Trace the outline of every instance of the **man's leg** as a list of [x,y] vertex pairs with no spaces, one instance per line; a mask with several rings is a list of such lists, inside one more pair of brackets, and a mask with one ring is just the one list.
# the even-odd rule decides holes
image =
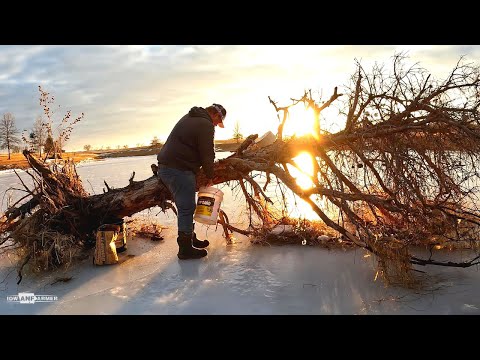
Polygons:
[[179,251],[177,255],[180,259],[185,259],[200,258],[207,255],[207,251],[203,249],[197,249],[192,246],[193,216],[195,209],[195,184],[196,180],[194,172],[188,171],[184,171],[172,168],[160,167],[158,171],[158,175],[171,192],[177,209],[178,215],[177,223],[178,227],[178,235],[177,242],[179,246]]

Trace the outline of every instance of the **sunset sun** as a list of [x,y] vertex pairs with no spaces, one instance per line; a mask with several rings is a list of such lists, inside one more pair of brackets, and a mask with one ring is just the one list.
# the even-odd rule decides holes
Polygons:
[[284,135],[289,136],[296,135],[297,137],[302,136],[309,134],[313,134],[314,128],[314,113],[312,108],[305,109],[299,105],[290,108],[289,113],[290,117],[286,121],[284,129]]

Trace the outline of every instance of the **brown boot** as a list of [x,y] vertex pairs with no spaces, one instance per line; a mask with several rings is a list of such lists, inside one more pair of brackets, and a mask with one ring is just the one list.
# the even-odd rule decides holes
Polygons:
[[179,259],[198,259],[203,257],[207,255],[207,250],[203,249],[198,249],[192,246],[192,233],[183,232],[179,231],[178,234],[177,243],[179,247],[179,250],[177,255]]

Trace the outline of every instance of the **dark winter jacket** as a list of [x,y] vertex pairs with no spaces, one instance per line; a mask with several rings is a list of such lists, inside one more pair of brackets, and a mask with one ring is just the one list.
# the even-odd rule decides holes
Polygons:
[[183,170],[190,170],[197,174],[201,166],[205,174],[209,179],[213,178],[213,166],[215,158],[214,145],[214,126],[211,118],[206,110],[200,107],[192,107],[190,111],[177,122],[157,156],[158,163],[166,166]]

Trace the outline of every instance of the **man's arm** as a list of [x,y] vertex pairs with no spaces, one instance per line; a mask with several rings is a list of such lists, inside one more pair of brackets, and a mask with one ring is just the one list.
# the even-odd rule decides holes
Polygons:
[[213,168],[215,158],[214,143],[214,126],[203,127],[199,134],[198,141],[198,145],[201,162],[203,170],[205,174],[208,179],[212,179],[214,175]]

